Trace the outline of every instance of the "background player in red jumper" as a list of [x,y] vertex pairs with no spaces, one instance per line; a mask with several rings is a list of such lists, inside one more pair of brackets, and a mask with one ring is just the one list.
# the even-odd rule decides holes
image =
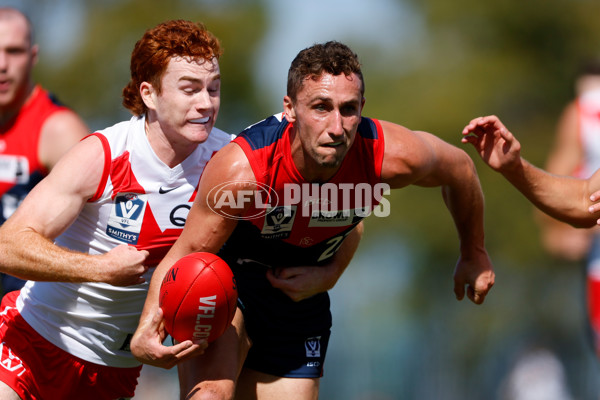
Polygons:
[[[58,103],[54,97],[33,81],[32,71],[38,59],[39,46],[34,43],[32,24],[26,16],[15,8],[0,8],[0,198],[0,225],[9,217],[27,194],[52,168],[63,154],[72,146],[89,133],[85,124],[74,112]],[[25,282],[9,275],[1,274],[3,293],[19,289]]]
[[[484,243],[482,192],[473,163],[465,152],[428,133],[413,131],[402,126],[361,116],[365,101],[363,76],[357,56],[346,46],[335,41],[302,50],[291,64],[283,112],[250,127],[215,156],[207,166],[184,231],[158,268],[153,278],[141,321],[132,341],[132,352],[143,362],[168,367],[195,350],[190,340],[175,348],[162,347],[161,313],[158,307],[158,290],[165,272],[176,260],[193,251],[219,252],[229,263],[236,275],[240,304],[232,328],[210,346],[204,355],[179,363],[181,398],[256,399],[317,399],[331,322],[328,292],[335,284],[345,268],[324,268],[319,265],[334,256],[343,239],[365,215],[355,195],[370,193],[361,199],[371,206],[387,202],[376,193],[379,187],[401,188],[409,185],[441,186],[444,199],[453,217],[460,240],[460,256],[456,266],[454,291],[459,301],[466,294],[476,304],[482,303],[494,282],[494,274]],[[248,193],[257,194],[243,206],[223,199],[238,199]],[[306,197],[290,199],[303,189],[307,189]]]

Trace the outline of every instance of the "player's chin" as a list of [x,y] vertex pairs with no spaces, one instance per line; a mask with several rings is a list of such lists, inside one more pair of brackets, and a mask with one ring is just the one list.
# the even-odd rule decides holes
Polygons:
[[346,149],[341,146],[336,147],[322,146],[319,156],[320,160],[320,164],[324,167],[336,167],[340,165],[344,158],[346,154]]
[[0,107],[5,107],[11,104],[15,96],[14,96],[12,91],[4,91],[0,90]]
[[213,126],[212,124],[195,124],[190,127],[189,138],[193,141],[197,143],[201,143],[205,142],[208,138],[212,130]]
[[339,156],[333,157],[329,156],[327,157],[322,157],[319,163],[322,167],[327,168],[337,168],[341,163],[343,159],[343,156]]

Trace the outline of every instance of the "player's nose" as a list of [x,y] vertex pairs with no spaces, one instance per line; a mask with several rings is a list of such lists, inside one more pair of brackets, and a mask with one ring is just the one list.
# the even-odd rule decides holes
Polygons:
[[328,129],[329,133],[332,137],[339,137],[344,134],[343,123],[343,119],[341,114],[338,109],[331,112],[330,116]]

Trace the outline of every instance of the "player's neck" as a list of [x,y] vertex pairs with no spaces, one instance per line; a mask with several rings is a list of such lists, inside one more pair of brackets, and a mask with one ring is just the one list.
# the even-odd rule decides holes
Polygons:
[[332,167],[323,165],[318,163],[308,154],[304,150],[299,150],[292,153],[292,159],[298,171],[307,182],[318,183],[326,183],[336,174],[339,169],[339,166]]
[[173,168],[185,160],[194,151],[198,144],[196,144],[182,140],[177,141],[175,137],[167,135],[161,128],[159,122],[148,113],[146,115],[145,128],[146,136],[151,147],[156,156],[166,165],[170,168]]
[[33,94],[35,86],[34,84],[31,84],[23,90],[19,91],[21,93],[17,93],[14,100],[10,103],[0,108],[0,132],[4,132],[9,129],[13,122],[14,122],[14,118],[18,115],[21,110],[29,101]]

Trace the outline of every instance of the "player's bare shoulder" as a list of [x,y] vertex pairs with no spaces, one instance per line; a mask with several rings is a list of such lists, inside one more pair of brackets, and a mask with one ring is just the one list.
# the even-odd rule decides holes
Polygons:
[[76,113],[69,109],[64,109],[49,116],[44,123],[41,131],[38,152],[40,160],[48,169],[52,169],[61,157],[75,144],[90,133],[86,124]]
[[248,181],[255,182],[256,180],[253,171],[246,155],[240,146],[234,142],[230,142],[217,152],[208,163],[203,174],[203,180],[204,176],[216,183],[220,181],[229,181],[233,180],[240,181]]
[[252,194],[256,192],[257,182],[249,161],[240,146],[232,141],[216,153],[208,163],[201,177],[199,192],[202,204],[217,214],[227,218],[242,215],[246,209],[251,206]]
[[403,126],[385,121],[380,121],[382,127],[385,140],[385,148],[382,171],[382,177],[384,181],[390,183],[394,189],[411,184],[419,179],[427,168],[433,156],[433,150],[425,137],[426,132],[414,131]]

